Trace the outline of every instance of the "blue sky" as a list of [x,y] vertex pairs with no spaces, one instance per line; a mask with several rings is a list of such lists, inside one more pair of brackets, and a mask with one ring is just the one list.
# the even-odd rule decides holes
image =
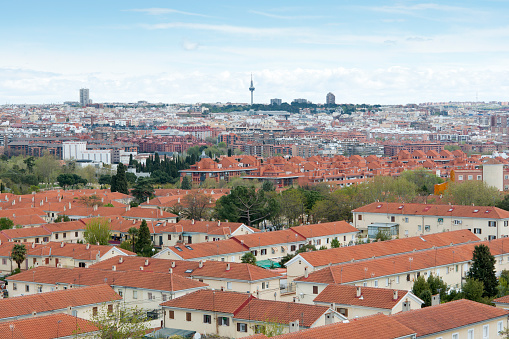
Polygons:
[[295,98],[305,98],[314,102],[324,102],[326,93],[333,92],[340,103],[367,103],[398,104],[440,101],[500,100],[509,101],[509,1],[313,1],[125,1],[10,1],[0,1],[0,23],[2,52],[0,56],[0,103],[55,103],[78,99],[78,88],[89,87],[91,98],[96,102],[114,101],[131,102],[141,100],[174,103],[217,102],[248,102],[250,73],[255,81],[255,102],[266,103],[273,97],[289,102]]

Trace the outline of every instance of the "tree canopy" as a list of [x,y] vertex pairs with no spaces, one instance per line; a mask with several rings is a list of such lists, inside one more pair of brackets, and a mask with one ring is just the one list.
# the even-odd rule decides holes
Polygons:
[[459,205],[493,206],[497,205],[501,200],[501,194],[497,188],[487,185],[484,181],[476,180],[468,180],[461,183],[455,182],[451,182],[448,187],[443,196],[444,201]]
[[11,257],[14,262],[16,262],[19,270],[20,268],[22,263],[25,261],[27,252],[27,248],[22,244],[15,244],[12,249],[11,252]]
[[111,238],[110,222],[107,218],[97,217],[92,219],[87,223],[85,228],[84,237],[86,242],[91,244],[108,245],[108,243]]
[[143,219],[137,234],[137,240],[134,246],[136,250],[136,253],[140,256],[149,257],[153,255],[153,246],[151,238],[149,229],[147,223],[145,219]]

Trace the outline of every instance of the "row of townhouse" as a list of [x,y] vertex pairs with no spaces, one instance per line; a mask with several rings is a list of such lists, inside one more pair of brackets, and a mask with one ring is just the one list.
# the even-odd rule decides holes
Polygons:
[[280,324],[284,332],[295,331],[347,320],[344,316],[326,306],[308,305],[289,302],[264,300],[258,299],[248,294],[208,290],[201,290],[161,304],[164,314],[164,320],[163,325],[164,329],[176,329],[203,334],[213,334],[221,337],[240,338],[262,332],[265,326],[270,326],[270,322]]
[[311,244],[317,247],[331,248],[332,240],[337,239],[341,246],[352,245],[355,241],[358,232],[356,228],[344,221],[298,226],[289,229],[270,232],[259,232],[242,235],[236,235],[226,240],[206,243],[178,245],[167,247],[153,257],[177,260],[214,260],[230,262],[240,262],[241,258],[245,253],[250,252],[256,257],[257,261],[266,260],[278,261],[287,254],[293,254],[306,244]]
[[160,273],[144,271],[124,271],[93,269],[71,269],[48,267],[40,267],[36,269],[29,270],[7,278],[9,297],[16,297],[77,288],[87,286],[93,286],[107,284],[122,298],[121,305],[131,308],[136,308],[145,312],[152,321],[151,324],[156,327],[161,326],[161,315],[159,304],[198,290],[207,288],[208,284],[172,273]]
[[[133,256],[137,254],[114,246],[82,244],[58,242],[50,242],[45,244],[26,243],[22,243],[27,249],[26,258],[20,266],[23,271],[33,267],[45,266],[70,268],[79,267],[87,267],[97,262],[118,256]],[[11,259],[11,253],[15,243],[13,242],[0,244],[0,273],[4,275],[10,273],[18,265]]]
[[509,212],[499,208],[490,206],[441,205],[376,202],[358,208],[352,211],[353,215],[353,225],[369,238],[374,238],[379,230],[387,232],[393,236],[401,238],[457,230],[469,230],[483,239],[489,240],[509,236]]
[[367,287],[389,288],[403,290],[411,290],[414,282],[419,276],[429,277],[430,275],[439,276],[450,288],[457,289],[461,288],[472,261],[472,254],[475,247],[482,244],[488,246],[496,261],[495,268],[498,273],[509,268],[509,238],[503,238],[490,241],[475,242],[394,255],[331,266],[309,273],[306,268],[303,276],[294,280],[296,293],[294,297],[295,301],[312,304],[316,296],[320,293],[330,284],[343,284]]
[[[281,335],[273,337],[279,339],[321,339],[338,338],[361,339],[367,338],[388,339],[414,339],[418,338],[439,339],[473,339],[477,338],[488,339],[500,338],[504,337],[500,332],[507,328],[509,311],[468,300],[462,299],[456,301],[425,308],[402,312],[392,315],[379,314],[372,316],[361,317],[350,321],[346,321]],[[255,336],[246,337],[246,339],[267,339],[266,335],[260,334]]]
[[280,287],[282,277],[278,274],[260,267],[244,263],[235,263],[216,261],[188,261],[147,258],[132,256],[124,257],[112,258],[96,263],[90,268],[105,270],[148,272],[166,273],[171,272],[206,284],[211,288],[218,290],[231,291],[251,294],[261,299],[274,300],[281,300]]
[[407,253],[440,247],[449,246],[452,244],[460,244],[480,240],[478,237],[467,230],[459,230],[406,238],[396,239],[380,242],[374,242],[345,247],[335,248],[325,250],[299,253],[285,264],[287,271],[287,277],[289,282],[296,278],[303,276],[306,270],[310,273],[329,266],[350,262],[355,262],[369,259],[389,256],[397,254]]

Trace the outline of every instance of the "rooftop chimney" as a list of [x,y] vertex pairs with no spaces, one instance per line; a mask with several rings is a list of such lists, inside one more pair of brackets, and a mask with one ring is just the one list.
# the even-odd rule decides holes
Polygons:
[[356,297],[359,297],[357,298],[361,297],[362,293],[361,292],[361,287],[359,286],[357,286],[356,291]]
[[145,266],[148,266],[149,264],[149,259],[146,259],[145,262]]
[[142,272],[144,268],[142,267],[144,266],[140,266],[140,269]]
[[228,264],[227,262],[226,270],[229,271],[231,267],[229,262]]
[[171,268],[169,268],[169,273],[172,274],[173,273],[173,269]]
[[192,220],[192,224],[194,225],[195,224],[195,220],[193,218]]
[[116,271],[116,267],[114,264],[112,267],[112,271]]
[[172,261],[171,266],[173,269],[176,265],[175,261]]
[[60,245],[61,248],[64,247],[64,242],[62,241]]
[[398,292],[399,291],[395,290],[393,292],[393,300],[397,300],[398,298]]
[[121,255],[119,259],[119,264],[123,263],[123,258]]
[[202,268],[203,266],[203,262],[201,259],[199,262],[199,268]]
[[90,245],[91,244],[87,243],[86,248],[88,251],[90,249]]
[[306,266],[304,269],[304,277],[307,278],[308,278],[308,269]]

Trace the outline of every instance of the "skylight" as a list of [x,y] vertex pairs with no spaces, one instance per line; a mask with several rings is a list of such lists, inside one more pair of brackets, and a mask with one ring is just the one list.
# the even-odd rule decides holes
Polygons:
[[176,246],[175,247],[178,251],[182,251],[182,249],[180,247]]
[[190,250],[192,250],[194,249],[189,246],[189,245],[185,245],[186,248]]
[[193,271],[193,269],[188,269],[184,272],[187,273],[192,273]]

